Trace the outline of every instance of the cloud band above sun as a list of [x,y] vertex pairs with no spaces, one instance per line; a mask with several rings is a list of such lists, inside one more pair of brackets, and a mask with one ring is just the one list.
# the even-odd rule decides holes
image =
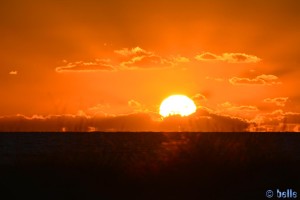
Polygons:
[[139,47],[135,47],[130,49],[128,48],[118,49],[120,50],[114,50],[114,55],[110,58],[97,58],[92,61],[77,61],[68,63],[64,66],[56,67],[56,72],[85,72],[108,71],[113,71],[141,69],[161,69],[179,66],[185,66],[189,63],[200,61],[203,62],[220,61],[230,63],[256,63],[262,60],[256,56],[252,55],[248,55],[244,53],[223,53],[222,55],[218,55],[208,52],[203,53],[192,57],[177,55],[162,56],[154,52],[145,50]]

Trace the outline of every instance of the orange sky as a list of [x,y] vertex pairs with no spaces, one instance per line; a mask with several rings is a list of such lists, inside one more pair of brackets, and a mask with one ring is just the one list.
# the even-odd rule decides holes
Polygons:
[[[1,44],[0,55],[0,95],[0,124],[6,124],[6,118],[22,117],[30,121],[37,116],[46,120],[54,116],[63,116],[70,115],[77,116],[111,118],[138,113],[155,115],[162,100],[172,94],[181,93],[193,98],[200,110],[209,111],[210,115],[224,116],[230,118],[236,117],[242,121],[250,124],[251,130],[279,130],[300,131],[300,93],[298,88],[300,72],[298,65],[300,61],[300,25],[299,2],[295,0],[261,1],[197,1],[191,0],[179,1],[144,1],[126,0],[100,1],[92,0],[34,1],[12,0],[3,2],[0,9]],[[21,125],[18,130],[23,130]],[[150,124],[147,130],[151,130]]]

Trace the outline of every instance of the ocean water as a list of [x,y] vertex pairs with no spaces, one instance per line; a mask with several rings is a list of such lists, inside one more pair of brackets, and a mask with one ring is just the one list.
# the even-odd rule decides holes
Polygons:
[[155,133],[151,132],[133,133],[122,132],[118,133],[38,133],[0,133],[0,172],[1,193],[10,196],[11,199],[28,197],[32,199],[266,199],[265,192],[270,189],[274,191],[289,189],[300,192],[300,135],[295,133]]

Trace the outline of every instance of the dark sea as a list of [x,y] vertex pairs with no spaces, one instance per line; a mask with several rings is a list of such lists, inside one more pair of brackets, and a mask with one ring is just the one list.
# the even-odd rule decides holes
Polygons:
[[294,133],[166,133],[143,132],[129,133],[124,132],[116,133],[40,133],[0,133],[0,188],[1,199],[36,199],[43,200],[76,199],[87,200],[91,199],[104,200],[116,199],[121,200],[127,199],[138,200],[175,200],[242,199],[291,199],[300,198],[300,134]]

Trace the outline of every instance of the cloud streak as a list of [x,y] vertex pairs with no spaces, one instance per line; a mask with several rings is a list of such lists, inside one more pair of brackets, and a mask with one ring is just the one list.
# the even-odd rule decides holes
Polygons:
[[234,77],[230,79],[229,78],[229,82],[233,85],[275,85],[282,84],[282,82],[278,81],[278,77],[274,75],[267,75],[263,74],[256,77],[251,79],[252,78],[246,78]]
[[199,61],[210,62],[215,61],[219,61],[231,63],[256,63],[261,61],[261,59],[256,56],[243,53],[224,53],[221,55],[217,55],[209,52],[205,52],[201,54],[195,56],[195,59]]
[[230,116],[241,117],[239,118],[250,120],[254,118],[259,112],[260,111],[256,106],[252,105],[236,105],[229,102],[225,102],[223,103],[218,105],[218,107],[215,112],[221,114],[226,114]]
[[204,78],[207,80],[211,80],[219,82],[223,82],[225,80],[223,78],[213,77],[208,76]]
[[244,111],[253,112],[253,111],[256,112],[258,111],[258,108],[257,107],[248,105],[246,107],[245,105],[239,106],[234,105],[229,102],[226,102],[222,104],[219,106],[226,110],[231,111],[246,112]]
[[68,63],[67,65],[58,67],[55,69],[57,73],[66,72],[86,72],[105,71],[113,71],[115,70],[113,66],[106,61],[104,60],[96,60],[92,62],[86,62],[80,61],[72,63]]
[[260,61],[261,59],[255,56],[242,53],[223,53],[222,55],[218,55],[208,52],[197,55],[193,58],[189,58],[184,56],[178,55],[163,56],[156,53],[152,51],[148,51],[139,47],[132,48],[124,48],[112,51],[114,52],[112,57],[108,59],[97,59],[91,62],[89,61],[81,61],[66,63],[67,64],[56,68],[56,72],[84,72],[107,71],[113,71],[141,69],[158,69],[172,67],[189,63],[196,60],[201,61],[220,61],[230,63],[255,63]]
[[[136,47],[131,49],[125,48],[113,51],[117,54],[121,55],[123,61],[119,64],[122,69],[142,69],[161,68],[170,67],[174,65],[176,60],[174,59],[170,59],[162,57],[153,52],[147,51],[139,47]],[[177,61],[181,61],[183,60],[179,60]]]
[[153,55],[153,53],[145,50],[139,47],[135,47],[131,49],[127,48],[124,48],[119,50],[115,50],[114,53],[115,53],[122,56],[129,57],[142,56],[146,56]]
[[18,71],[14,70],[16,71],[11,71],[7,74],[12,75],[17,75],[18,73]]
[[262,101],[266,103],[271,103],[276,105],[279,106],[284,107],[287,101],[288,101],[288,97],[279,97],[275,98],[267,98]]
[[161,56],[153,55],[150,55],[146,56],[138,56],[134,57],[129,60],[120,63],[120,65],[124,70],[124,68],[131,69],[144,69],[157,68],[161,68],[170,67],[174,64],[170,60],[159,57]]

